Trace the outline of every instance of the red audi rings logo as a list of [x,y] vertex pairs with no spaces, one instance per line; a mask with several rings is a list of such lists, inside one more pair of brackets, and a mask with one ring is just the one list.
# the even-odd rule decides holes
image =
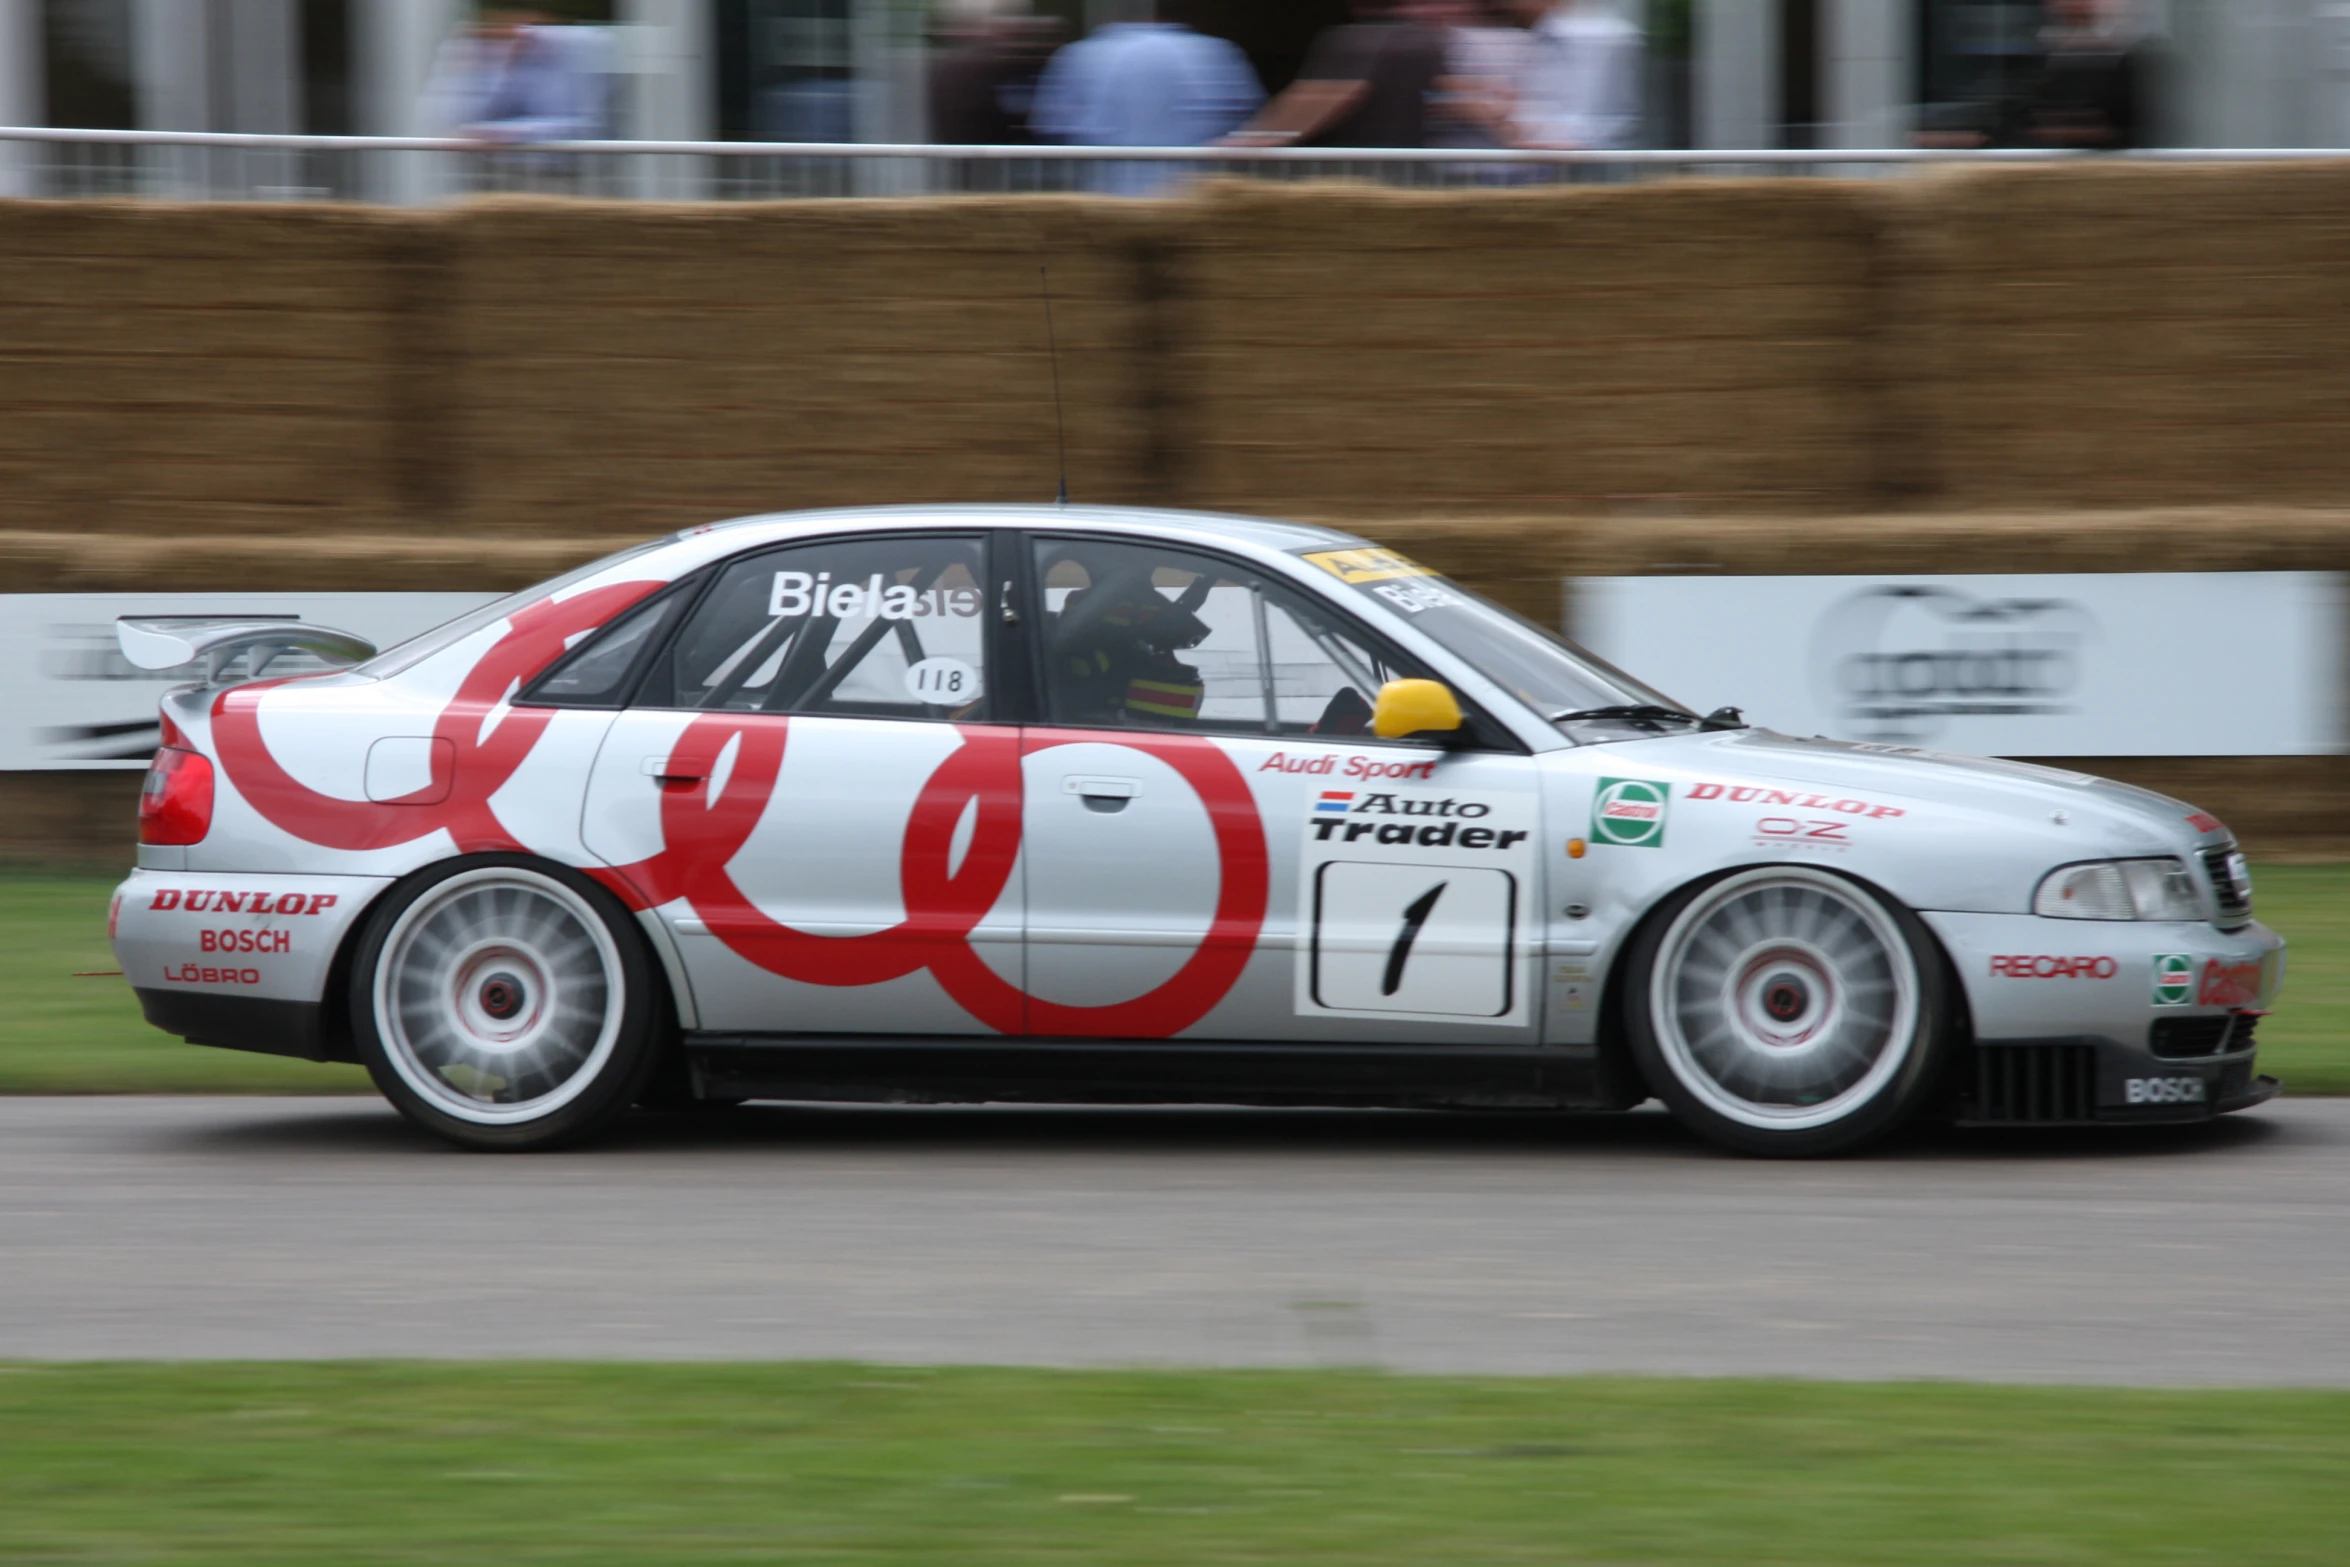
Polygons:
[[[670,751],[672,773],[714,778],[723,751],[736,752],[716,801],[707,785],[661,793],[662,852],[628,866],[588,870],[636,910],[684,899],[717,938],[746,960],[787,979],[826,986],[869,986],[927,970],[975,1019],[1000,1032],[1066,1036],[1167,1037],[1197,1022],[1230,991],[1254,950],[1268,904],[1269,866],[1262,824],[1246,781],[1224,753],[1202,738],[1178,735],[1055,734],[958,724],[962,743],[926,779],[909,818],[899,862],[906,919],[884,930],[852,937],[816,936],[770,920],[738,888],[727,868],[763,816],[781,771],[791,721],[758,714],[714,713],[694,718]],[[1208,930],[1192,957],[1167,981],[1139,997],[1103,1006],[1067,1006],[1030,995],[984,965],[968,938],[1003,892],[1021,847],[1022,756],[1080,742],[1123,745],[1157,758],[1187,780],[1207,810],[1220,857],[1220,889]],[[459,853],[523,850],[489,804],[531,751],[554,714],[548,709],[508,709],[487,725],[501,701],[563,649],[568,638],[601,625],[665,583],[633,581],[527,607],[473,668],[434,724],[433,780],[402,801],[358,801],[318,794],[284,771],[262,740],[257,709],[272,680],[232,687],[214,703],[213,735],[221,764],[240,793],[274,826],[322,847],[359,851],[394,847],[446,830]],[[974,833],[959,865],[951,865],[956,824],[974,809]]]
[[2084,978],[2105,979],[2114,977],[2118,971],[2117,961],[2109,956],[2014,956],[1991,956],[1990,971],[1995,976],[2019,978]]

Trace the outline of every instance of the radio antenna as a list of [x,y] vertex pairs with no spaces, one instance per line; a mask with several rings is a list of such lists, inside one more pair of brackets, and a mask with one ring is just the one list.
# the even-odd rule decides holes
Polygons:
[[1048,337],[1048,361],[1051,367],[1058,459],[1058,485],[1055,504],[1065,507],[1068,502],[1066,439],[1062,400],[1057,361],[1057,340],[1054,329],[1048,266],[1040,265],[1041,292]]

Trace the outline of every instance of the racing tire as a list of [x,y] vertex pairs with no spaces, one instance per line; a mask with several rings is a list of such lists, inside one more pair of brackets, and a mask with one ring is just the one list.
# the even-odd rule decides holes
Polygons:
[[492,855],[455,861],[420,872],[392,889],[372,913],[352,964],[352,1027],[360,1058],[380,1092],[409,1119],[464,1148],[487,1151],[527,1151],[579,1141],[607,1127],[631,1109],[661,1061],[660,990],[643,938],[613,896],[576,871],[520,855]]
[[1682,888],[1645,921],[1626,954],[1625,1020],[1633,1054],[1651,1091],[1690,1129],[1721,1146],[1756,1156],[1815,1157],[1856,1151],[1897,1128],[1934,1095],[1955,1035],[1946,967],[1939,948],[1916,914],[1859,880],[1810,866],[1766,866],[1726,872]]

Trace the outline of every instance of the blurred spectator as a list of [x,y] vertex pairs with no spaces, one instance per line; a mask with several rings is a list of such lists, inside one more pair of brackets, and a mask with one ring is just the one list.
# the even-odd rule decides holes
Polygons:
[[2045,52],[2020,89],[1994,102],[1924,105],[1917,145],[1932,147],[2032,146],[2119,151],[2144,144],[2155,77],[2153,44],[2130,25],[2122,0],[2046,0],[2041,40]]
[[[1244,53],[1228,41],[1196,31],[1189,25],[1190,0],[1160,0],[1154,23],[1112,23],[1056,53],[1038,84],[1030,125],[1044,139],[1062,144],[1100,146],[1202,146],[1216,141],[1246,120],[1264,101],[1262,88]],[[1186,172],[1178,165],[1108,162],[1094,167],[1091,188],[1127,195],[1153,194]]]
[[1443,23],[1453,8],[1432,0],[1357,0],[1358,22],[1326,29],[1314,42],[1298,78],[1231,140],[1248,145],[1308,144],[1335,147],[1416,147],[1429,145],[1429,105],[1447,71],[1447,38]]
[[534,8],[492,3],[481,6],[474,21],[445,43],[435,59],[426,90],[426,123],[439,132],[499,147],[602,137],[609,133],[609,75],[599,58],[606,40],[598,29],[554,27],[551,14]]
[[2046,8],[2049,26],[2043,38],[2049,49],[2025,109],[2024,135],[2035,145],[2117,150],[2139,145],[2146,68],[2144,43],[2132,37],[2115,0],[2052,0]]
[[1535,24],[1515,120],[1520,145],[1581,150],[1615,150],[1631,146],[1639,128],[1642,37],[1639,28],[1618,12],[1612,0],[1556,0]]
[[1487,0],[1481,5],[1463,5],[1446,29],[1446,70],[1430,108],[1429,144],[1442,147],[1491,148],[1512,145],[1511,122],[1532,39],[1528,24],[1542,13],[1546,0]]
[[967,145],[1010,145],[1031,142],[1029,123],[1038,80],[1060,26],[1055,19],[1027,16],[1022,0],[968,0],[945,11],[939,36],[944,46],[929,75],[929,138],[936,143]]

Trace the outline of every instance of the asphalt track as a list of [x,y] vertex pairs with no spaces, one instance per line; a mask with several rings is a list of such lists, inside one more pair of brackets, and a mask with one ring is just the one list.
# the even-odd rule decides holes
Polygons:
[[2209,1127],[2088,1134],[1931,1134],[1866,1160],[1780,1165],[1714,1155],[1653,1113],[1614,1118],[1183,1110],[905,1110],[763,1106],[710,1117],[643,1117],[594,1150],[525,1158],[461,1155],[361,1099],[0,1099],[0,1357],[590,1356],[1111,1364],[1343,1365],[1511,1373],[1599,1371],[2141,1383],[2350,1384],[2350,1101],[2284,1101]]

